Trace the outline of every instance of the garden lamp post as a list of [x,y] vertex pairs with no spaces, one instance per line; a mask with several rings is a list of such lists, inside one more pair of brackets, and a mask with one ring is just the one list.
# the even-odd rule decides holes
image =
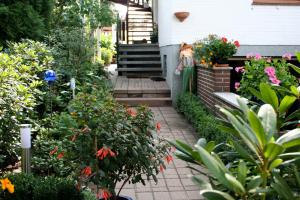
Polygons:
[[31,157],[30,153],[31,145],[31,125],[29,124],[23,124],[21,125],[20,126],[21,144],[22,152],[22,156],[21,160],[22,170],[23,173],[30,173],[31,171]]
[[70,83],[70,87],[72,91],[73,97],[74,100],[75,98],[75,91],[76,85],[75,78],[71,78]]

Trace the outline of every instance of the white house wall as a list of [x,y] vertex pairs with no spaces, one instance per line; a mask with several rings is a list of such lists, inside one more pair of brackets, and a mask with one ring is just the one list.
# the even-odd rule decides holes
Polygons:
[[[179,44],[183,42],[192,43],[196,40],[201,39],[212,33],[227,37],[230,39],[238,39],[242,45],[300,45],[300,6],[272,6],[252,5],[252,0],[158,0],[159,42],[160,46]],[[181,24],[174,15],[174,12],[185,11],[190,12],[190,16]]]

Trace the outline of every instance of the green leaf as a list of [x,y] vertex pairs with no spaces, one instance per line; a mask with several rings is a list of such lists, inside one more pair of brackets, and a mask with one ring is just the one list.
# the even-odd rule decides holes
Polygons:
[[281,165],[283,161],[282,159],[276,159],[270,164],[269,169],[269,171],[271,171]]
[[256,163],[254,159],[248,151],[241,145],[237,142],[233,140],[232,139],[232,143],[235,149],[240,156],[249,161],[253,163]]
[[265,105],[261,106],[258,112],[258,116],[261,120],[262,125],[267,135],[267,141],[271,141],[270,140],[273,136],[277,130],[277,120],[276,113],[273,107],[269,104],[263,104]]
[[285,96],[281,102],[280,105],[279,109],[279,113],[282,114],[288,111],[288,110],[293,104],[297,99],[296,97],[292,96]]
[[232,196],[226,193],[220,191],[214,190],[201,190],[200,193],[202,196],[209,200],[235,200]]
[[261,185],[263,181],[261,177],[259,176],[254,176],[256,177],[252,177],[247,186],[247,190],[249,191],[257,188]]
[[208,152],[212,152],[214,149],[216,145],[214,141],[211,141],[207,143],[205,147],[205,148]]
[[296,119],[300,119],[300,109],[299,109],[295,111],[286,117],[285,121],[287,121],[291,120],[295,118]]
[[232,190],[236,193],[240,194],[241,195],[245,193],[245,189],[241,183],[233,176],[227,173],[226,172],[225,176],[231,186],[231,190]]
[[292,85],[290,88],[290,90],[292,93],[293,94],[297,97],[299,97],[300,96],[300,92],[298,91],[297,87],[296,87]]
[[238,131],[239,135],[243,140],[250,150],[254,152],[255,154],[259,156],[258,152],[257,152],[256,148],[257,140],[256,142],[253,138],[253,134],[248,131],[246,127],[242,124],[241,123],[234,115],[227,110],[223,108],[221,108],[220,111],[221,112],[225,115],[226,115],[228,119],[232,124],[234,128]]
[[200,147],[205,147],[207,143],[206,139],[205,138],[201,138],[197,141],[197,145],[202,146]]
[[211,190],[212,188],[211,184],[203,179],[203,176],[192,176],[192,181],[199,186],[201,190]]
[[176,157],[184,161],[191,163],[197,164],[197,162],[195,162],[195,160],[191,157],[193,156],[190,156],[179,151],[176,151],[174,154]]
[[284,148],[288,148],[300,145],[300,128],[296,128],[298,129],[295,129],[291,131],[290,131],[279,138],[277,139],[276,143],[281,144]]
[[219,182],[230,188],[227,181],[225,177],[225,172],[226,174],[227,170],[223,170],[225,169],[221,166],[220,167],[219,161],[218,161],[212,156],[203,148],[200,146],[196,145],[196,149],[197,149],[200,155],[203,162],[207,168],[211,173],[211,174],[219,180]]
[[251,110],[249,110],[248,114],[248,118],[250,125],[256,136],[256,137],[260,144],[261,148],[262,149],[266,142],[266,135],[263,127],[259,119],[255,113]]
[[174,141],[176,142],[169,141],[169,143],[175,147],[176,149],[188,155],[191,155],[192,154],[193,148],[191,147],[187,144],[178,140]]
[[272,105],[275,110],[277,110],[279,102],[278,104],[278,98],[276,92],[273,90],[272,89],[269,85],[265,83],[261,83],[260,86],[260,90],[262,97],[262,99],[265,103],[270,104]]
[[300,74],[300,68],[295,65],[294,65],[290,63],[287,65],[290,66],[293,70],[299,74]]
[[263,100],[262,99],[261,93],[257,90],[253,88],[249,88],[249,90],[253,95],[259,99]]
[[288,200],[295,199],[292,191],[284,179],[276,173],[272,173],[274,174],[274,180],[275,182],[271,184],[271,186],[278,194],[280,196],[284,199]]
[[242,159],[239,163],[238,168],[238,180],[242,183],[240,184],[245,185],[246,177],[247,177],[247,173],[248,169],[246,164]]
[[272,160],[274,159],[284,151],[284,149],[281,145],[274,143],[271,143],[267,144],[267,145],[264,150],[264,156],[269,159],[267,160]]
[[247,114],[249,110],[248,106],[247,105],[248,102],[247,99],[241,97],[237,97],[236,99],[239,105],[239,107],[247,117]]

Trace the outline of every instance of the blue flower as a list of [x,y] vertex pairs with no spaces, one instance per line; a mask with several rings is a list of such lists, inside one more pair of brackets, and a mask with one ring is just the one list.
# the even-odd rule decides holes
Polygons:
[[48,82],[48,84],[51,84],[52,83],[57,79],[56,74],[53,70],[47,70],[44,75],[44,80]]

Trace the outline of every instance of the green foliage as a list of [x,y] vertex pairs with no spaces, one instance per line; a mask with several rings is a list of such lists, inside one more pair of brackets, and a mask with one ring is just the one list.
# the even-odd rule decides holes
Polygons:
[[113,51],[109,49],[105,48],[101,48],[101,60],[105,61],[104,62],[104,65],[108,65],[111,64],[113,56]]
[[227,38],[222,38],[216,35],[209,35],[208,37],[194,43],[194,56],[197,62],[201,64],[206,64],[210,66],[212,66],[217,63],[222,64],[227,63],[228,59],[229,58],[233,56],[237,51],[237,49],[239,45],[238,41],[232,42],[227,40]]
[[[293,188],[290,179],[282,178],[290,176],[292,180],[296,180],[299,175],[297,161],[299,157],[300,137],[300,129],[298,128],[289,131],[280,137],[277,130],[277,117],[274,108],[269,104],[265,104],[260,107],[257,113],[246,105],[245,99],[237,98],[241,109],[240,111],[232,111],[222,108],[219,109],[226,117],[229,123],[228,128],[234,130],[230,133],[239,140],[230,142],[234,150],[237,155],[236,159],[232,160],[225,166],[219,155],[214,152],[217,146],[212,142],[207,143],[205,139],[200,139],[194,148],[179,141],[171,142],[177,148],[176,156],[188,162],[205,167],[208,171],[209,182],[196,174],[193,179],[201,188],[200,192],[205,198],[210,200],[219,199],[231,200],[236,199],[295,199],[299,198],[298,189],[298,185]],[[287,167],[294,167],[295,173],[283,170]]]
[[25,1],[20,1],[12,0],[14,1],[5,0],[0,2],[0,19],[1,17],[0,26],[0,45],[6,45],[8,41],[12,41],[19,42],[22,38],[35,39],[42,39],[45,34],[47,30],[51,12],[53,7],[53,0]]
[[221,125],[213,115],[209,113],[203,104],[202,104],[197,96],[189,94],[190,93],[186,93],[184,94],[183,94],[178,97],[176,106],[178,111],[184,114],[188,121],[192,123],[194,127],[201,137],[205,137],[209,140],[213,140],[219,143],[224,142],[227,140],[227,135],[218,128],[218,125]]
[[19,140],[19,125],[23,123],[35,123],[31,120],[36,118],[36,113],[34,109],[39,103],[42,92],[39,90],[43,83],[40,77],[43,76],[43,71],[51,66],[53,59],[48,48],[44,44],[28,40],[21,43],[11,43],[8,53],[0,52],[0,169],[10,164],[14,164],[17,159],[18,153],[15,151],[18,149],[17,144]]
[[288,89],[292,86],[297,86],[297,82],[295,77],[289,72],[289,65],[285,59],[273,59],[273,60],[262,58],[259,57],[251,59],[250,61],[246,61],[245,64],[245,71],[243,74],[242,79],[240,83],[240,87],[238,91],[242,96],[247,98],[249,99],[253,99],[253,96],[250,90],[251,90],[250,87],[254,89],[259,90],[259,86],[261,82],[266,83],[270,82],[269,78],[265,71],[266,68],[272,66],[275,70],[277,79],[281,81],[280,86],[284,87]]
[[36,200],[40,199],[51,200],[84,200],[83,194],[75,188],[75,181],[64,178],[46,177],[37,177],[32,175],[20,174],[14,174],[7,177],[11,180],[15,187],[15,192],[12,194],[4,196],[0,193],[0,199],[11,200]]
[[296,108],[296,110],[293,105],[298,102],[299,102],[300,96],[300,92],[295,86],[291,86],[289,90],[283,87],[277,86],[276,86],[272,88],[269,84],[265,83],[261,83],[260,86],[260,91],[258,91],[252,88],[249,89],[253,95],[264,103],[270,104],[275,110],[277,114],[277,127],[278,131],[282,130],[283,131],[292,127],[294,128],[300,123],[299,118],[300,120],[300,110]]
[[80,1],[78,0],[74,1],[56,0],[56,6],[53,12],[52,28],[54,29],[65,28],[69,28],[73,29],[75,27],[80,28],[85,27],[89,27],[92,31],[99,27],[110,26],[115,22],[116,18],[115,12],[112,9],[110,1],[104,0],[97,1],[91,0]]

